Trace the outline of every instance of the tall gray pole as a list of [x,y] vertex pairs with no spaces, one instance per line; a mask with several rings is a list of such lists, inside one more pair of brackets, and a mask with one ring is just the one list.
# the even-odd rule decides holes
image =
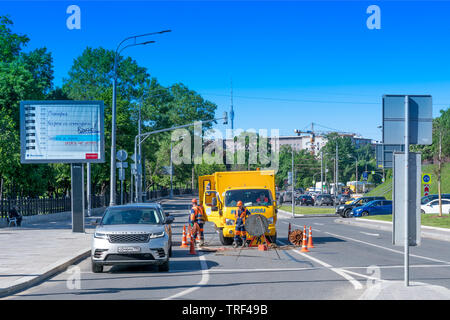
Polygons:
[[[138,184],[137,196],[138,202],[142,202],[142,173],[139,173],[139,170],[137,175],[138,179],[139,179]],[[141,159],[142,158],[141,153],[141,143],[139,138],[138,149],[139,159],[136,163],[138,167],[142,168],[142,164]],[[139,106],[139,112],[138,127],[138,131],[139,137],[141,134],[141,108],[142,102]]]
[[292,146],[292,200],[292,215],[294,218],[295,214],[294,210],[295,208],[294,191],[294,149]]
[[91,205],[92,207],[91,201],[92,197],[91,182],[91,163],[87,163],[87,215],[90,216],[91,216]]
[[173,169],[172,152],[172,143],[171,141],[170,150],[170,198],[173,198]]
[[405,180],[404,184],[405,192],[405,202],[404,206],[405,208],[404,245],[404,280],[405,286],[409,286],[409,225],[408,213],[409,201],[409,97],[410,96],[406,95],[404,105],[405,103]]
[[116,170],[116,92],[117,70],[117,50],[114,59],[113,85],[112,102],[112,117],[111,140],[111,152],[110,175],[110,206],[116,205],[116,174],[115,176]]
[[132,203],[134,202],[134,197],[133,190],[134,186],[133,181],[133,170],[130,165],[130,198],[129,202]]
[[324,192],[323,187],[323,150],[321,150],[320,154],[321,152],[321,194],[323,194],[323,190]]
[[336,140],[336,183],[335,188],[338,195],[340,193],[336,190],[338,190],[339,178],[338,173],[339,175],[339,170],[338,163],[339,159],[338,152],[338,143]]

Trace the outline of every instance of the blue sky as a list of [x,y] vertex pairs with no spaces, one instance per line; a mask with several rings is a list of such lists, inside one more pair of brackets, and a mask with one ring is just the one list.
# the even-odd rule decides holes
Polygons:
[[[381,98],[383,94],[432,94],[434,104],[434,116],[439,115],[439,110],[450,105],[450,2],[388,1],[313,1],[292,1],[280,2],[258,1],[200,1],[196,2],[184,1],[47,1],[0,1],[0,15],[9,14],[14,22],[13,31],[29,35],[31,40],[27,50],[45,46],[52,52],[55,66],[55,84],[60,86],[74,59],[88,46],[112,49],[126,36],[172,28],[171,33],[153,37],[155,44],[127,49],[123,54],[130,56],[143,66],[164,85],[181,82],[218,105],[217,116],[230,109],[230,79],[233,83],[235,115],[235,128],[280,129],[281,135],[292,135],[295,128],[304,129],[312,122],[343,131],[358,133],[369,138],[381,140],[381,133],[377,126],[381,124]],[[66,7],[75,3],[81,8],[81,30],[69,30],[66,26]],[[377,4],[381,10],[381,30],[369,30],[366,25],[368,5]]]

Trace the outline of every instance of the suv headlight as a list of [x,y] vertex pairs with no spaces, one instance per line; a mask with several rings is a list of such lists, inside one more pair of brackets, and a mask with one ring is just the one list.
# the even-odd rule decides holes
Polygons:
[[150,239],[161,238],[159,237],[164,237],[165,233],[163,230],[162,232],[158,233],[154,233],[150,234]]
[[101,239],[108,239],[108,235],[104,233],[96,232],[94,234],[94,238]]
[[234,225],[235,221],[232,219],[226,219],[226,225]]

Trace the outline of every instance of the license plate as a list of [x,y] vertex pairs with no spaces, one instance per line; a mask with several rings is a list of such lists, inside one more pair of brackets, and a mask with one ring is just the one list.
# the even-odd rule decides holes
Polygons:
[[134,253],[142,251],[140,247],[119,247],[118,250],[119,253]]

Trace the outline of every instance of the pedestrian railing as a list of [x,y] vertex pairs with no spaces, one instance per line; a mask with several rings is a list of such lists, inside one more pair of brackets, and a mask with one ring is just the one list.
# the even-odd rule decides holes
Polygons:
[[[71,211],[71,198],[69,197],[52,198],[48,197],[44,198],[32,198],[18,197],[20,198],[4,199],[0,200],[0,218],[6,218],[10,210],[17,205],[19,213],[23,216],[42,215]],[[91,200],[91,208],[97,208],[109,206],[110,198],[109,193],[104,195],[92,195]],[[153,190],[145,192],[144,201],[149,201],[160,198],[165,197],[170,195],[170,189],[161,189],[159,190]],[[173,195],[193,194],[191,189],[173,189]],[[124,204],[129,203],[131,199],[129,193],[124,193]],[[120,194],[116,194],[116,198],[117,204],[120,204]],[[86,209],[87,207],[87,201],[85,201]]]

